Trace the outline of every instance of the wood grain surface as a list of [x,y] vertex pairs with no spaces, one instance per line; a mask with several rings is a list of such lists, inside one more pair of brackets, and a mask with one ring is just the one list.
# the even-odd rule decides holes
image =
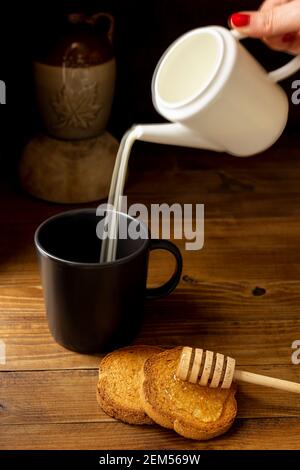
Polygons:
[[[300,366],[291,364],[292,342],[300,338],[300,173],[299,140],[286,137],[265,154],[247,159],[241,159],[205,152],[138,144],[132,158],[127,190],[130,202],[205,203],[205,247],[200,252],[184,251],[184,241],[175,241],[182,251],[184,262],[183,276],[177,289],[170,297],[146,304],[144,325],[135,342],[170,347],[183,344],[215,350],[236,357],[238,368],[300,382]],[[33,243],[34,232],[39,223],[49,216],[73,206],[54,205],[34,199],[20,192],[19,188],[4,181],[0,183],[1,228],[0,233],[0,340],[6,341],[7,363],[0,366],[0,449],[284,449],[299,449],[300,405],[297,396],[245,384],[238,386],[238,419],[228,434],[206,443],[199,443],[183,439],[173,432],[155,427],[135,427],[116,422],[101,411],[96,403],[95,390],[100,355],[88,356],[67,351],[53,341],[48,331],[43,301],[43,296]],[[149,285],[158,285],[167,278],[172,270],[172,258],[158,251],[150,258]]]

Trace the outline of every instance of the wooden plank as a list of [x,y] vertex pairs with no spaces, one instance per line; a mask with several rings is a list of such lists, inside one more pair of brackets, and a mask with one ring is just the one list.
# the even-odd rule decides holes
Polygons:
[[[184,262],[184,274],[205,281],[249,281],[253,282],[290,281],[299,280],[300,270],[300,253],[298,249],[298,243],[300,235],[300,218],[296,217],[287,219],[282,217],[274,218],[262,218],[259,223],[254,219],[236,219],[232,216],[231,219],[211,219],[206,221],[205,228],[205,245],[202,251],[185,251],[185,240],[175,242],[182,251]],[[0,286],[10,286],[25,285],[36,286],[40,285],[40,279],[35,251],[33,245],[33,238],[34,228],[26,224],[19,224],[17,232],[12,231],[1,243],[0,248],[1,265],[0,270]],[[161,255],[151,258],[150,269],[150,280],[160,282],[165,279],[169,271],[171,258],[164,257],[164,266],[161,261]]]
[[[263,315],[269,320],[297,320],[300,315],[300,281],[278,282],[268,282],[258,283],[242,281],[230,282],[207,282],[196,276],[183,274],[180,285],[172,295],[158,301],[146,303],[146,312],[151,315],[155,308],[158,316],[168,311],[172,312],[174,322],[182,320],[181,313],[185,305],[190,306],[185,313],[188,319],[199,319],[201,315],[201,321],[210,321],[223,320],[227,321],[243,319],[252,320],[259,320]],[[29,322],[45,323],[45,310],[41,286],[6,286],[0,288],[0,328],[3,333],[16,328],[16,323]],[[166,268],[160,282],[164,282],[168,276]],[[153,278],[153,285],[158,283]],[[163,316],[160,321],[164,322]]]
[[[144,325],[136,340],[137,344],[152,344],[170,347],[181,345],[200,346],[204,348],[218,351],[235,357],[240,365],[271,364],[290,364],[292,351],[291,346],[293,341],[300,338],[300,320],[269,320],[265,318],[249,321],[245,319],[228,321],[213,321],[203,320],[200,315],[191,318],[185,313],[184,318],[177,313],[174,320],[174,312],[168,308],[162,315],[154,308],[146,317]],[[0,365],[0,370],[60,369],[69,368],[94,368],[98,366],[99,356],[80,355],[67,350],[56,344],[50,335],[45,320],[41,318],[25,318],[19,323],[20,315],[16,314],[16,321],[11,320],[7,326],[3,320],[0,332],[0,338],[5,341],[6,345],[7,360],[5,365]],[[185,305],[185,312],[189,305]]]
[[0,377],[0,425],[11,424],[45,423],[92,422],[110,422],[115,421],[100,410],[96,400],[96,389],[98,370],[88,370],[33,372],[1,372]]
[[[218,176],[213,177],[219,180],[219,187],[204,187],[203,181],[210,180],[212,172],[194,172],[188,171],[185,175],[179,172],[174,175],[169,175],[169,182],[157,177],[157,173],[151,173],[147,176],[148,180],[136,175],[137,183],[132,177],[129,181],[126,191],[129,204],[137,202],[146,204],[155,203],[203,203],[206,207],[206,219],[239,218],[237,219],[279,217],[297,217],[299,213],[299,193],[295,191],[298,180],[294,182],[283,176],[280,182],[270,183],[266,180],[261,183],[263,189],[270,184],[269,192],[260,192],[234,189],[240,184],[247,186],[250,177],[237,183],[233,172],[226,176],[231,182],[233,189],[228,190],[222,189],[222,182]],[[2,215],[1,228],[8,234],[14,231],[21,231],[18,226],[28,225],[28,236],[33,234],[38,225],[44,220],[54,214],[75,208],[74,206],[52,205],[39,201],[32,205],[11,193],[12,201],[8,202],[12,211],[10,215],[4,208]],[[98,205],[94,203],[82,207],[95,207]],[[289,185],[295,189],[291,192],[287,189]],[[282,187],[281,191],[277,191],[277,186]],[[174,191],[173,187],[177,185],[177,191]],[[17,212],[18,218],[14,217]]]
[[[286,217],[299,215],[299,181],[298,176],[300,169],[298,154],[298,142],[285,140],[282,145],[278,145],[264,155],[246,159],[242,159],[190,149],[173,148],[139,144],[131,158],[131,169],[126,191],[131,202],[140,202],[201,202],[206,204],[206,218],[234,217],[243,218],[256,218],[278,216]],[[44,219],[55,213],[72,208],[72,206],[51,204],[31,198],[1,182],[0,192],[2,205],[2,229],[8,233],[13,230],[19,230],[18,225],[25,223],[30,225],[32,234],[37,225]],[[88,204],[94,208],[97,204]],[[281,164],[284,157],[284,165]]]
[[[271,284],[266,296],[254,296],[249,286],[241,285],[238,291],[236,285],[200,284],[183,291],[175,292],[170,298],[147,304],[144,325],[135,342],[147,344],[159,344],[165,347],[186,344],[216,350],[236,357],[240,364],[291,364],[291,345],[293,341],[300,338],[299,299],[298,283],[287,284],[284,288],[281,284]],[[7,354],[7,364],[0,366],[1,370],[84,368],[96,368],[100,357],[76,354],[66,350],[54,342],[48,330],[40,288],[4,288],[6,294],[2,296],[0,322],[0,338],[6,342]]]
[[[115,421],[101,410],[96,401],[96,386],[98,374],[98,370],[63,370],[65,371],[11,372],[0,372],[0,435],[2,426],[9,425],[39,424],[45,423],[87,423],[92,422],[106,423]],[[300,405],[297,395],[284,393],[276,390],[241,383],[238,387],[237,399],[238,403],[238,418],[298,417],[300,413]],[[287,367],[277,366],[247,367],[248,371],[261,373],[267,375],[294,381],[300,381],[300,367],[293,366]]]
[[264,450],[299,450],[300,419],[296,418],[260,418],[258,419],[240,419],[236,421],[230,431],[224,436],[205,442],[192,441],[182,438],[172,431],[154,426],[131,426],[116,422],[108,423],[83,423],[61,424],[5,425],[0,427],[0,446],[1,450],[12,449],[34,450],[45,449],[50,449],[115,450],[174,450],[251,450],[255,449]]
[[291,364],[291,343],[299,337],[300,325],[297,320],[285,321],[269,321],[263,318],[256,321],[248,321],[244,319],[240,321],[217,321],[209,322],[201,321],[201,317],[196,321],[190,321],[186,316],[184,322],[182,321],[177,324],[172,324],[172,314],[168,313],[169,323],[160,324],[154,323],[157,326],[153,329],[144,327],[137,341],[147,343],[154,337],[158,337],[162,345],[166,344],[179,345],[185,344],[196,347],[200,346],[205,349],[218,351],[236,358],[239,364],[243,365],[266,364]]
[[202,281],[201,277],[191,276],[184,274],[178,290],[170,297],[159,301],[154,304],[148,303],[146,310],[148,315],[154,315],[154,308],[159,322],[164,322],[164,316],[172,311],[172,323],[182,321],[182,312],[184,311],[186,320],[211,321],[232,321],[241,320],[258,321],[264,318],[275,321],[298,319],[300,314],[300,285],[299,281],[281,282],[208,282]]

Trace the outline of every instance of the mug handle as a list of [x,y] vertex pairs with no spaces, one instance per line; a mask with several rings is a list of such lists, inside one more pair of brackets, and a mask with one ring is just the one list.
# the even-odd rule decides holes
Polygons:
[[[287,78],[292,75],[300,69],[300,55],[297,55],[290,61],[285,65],[273,71],[268,74],[271,80],[275,82],[277,82]],[[248,36],[243,35],[235,29],[229,30],[236,40],[240,40],[245,38]]]
[[182,272],[182,264],[183,266],[182,257],[180,251],[172,242],[165,240],[150,240],[150,251],[159,250],[164,250],[168,251],[175,257],[176,263],[176,267],[174,272],[170,279],[166,283],[161,286],[154,288],[146,288],[146,299],[149,300],[157,299],[168,295],[174,290],[180,281]]

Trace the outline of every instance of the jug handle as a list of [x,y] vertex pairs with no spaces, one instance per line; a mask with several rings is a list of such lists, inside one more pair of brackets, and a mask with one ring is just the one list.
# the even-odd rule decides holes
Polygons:
[[[275,82],[277,82],[287,78],[292,75],[300,69],[300,55],[297,55],[290,61],[285,65],[273,71],[268,74],[271,80]],[[248,36],[243,35],[239,32],[236,30],[232,29],[230,31],[233,36],[236,40],[240,40],[245,38]]]
[[90,21],[93,25],[94,24],[101,18],[105,18],[107,19],[109,23],[109,27],[107,32],[107,36],[110,42],[113,43],[113,39],[115,28],[115,21],[114,16],[107,12],[101,12],[94,14],[88,22]]

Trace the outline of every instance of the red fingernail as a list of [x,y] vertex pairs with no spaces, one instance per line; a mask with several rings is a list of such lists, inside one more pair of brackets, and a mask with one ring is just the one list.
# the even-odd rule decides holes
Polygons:
[[230,21],[233,27],[244,27],[250,24],[250,16],[249,14],[239,13],[235,13],[230,16]]
[[287,43],[291,42],[295,40],[296,36],[294,33],[287,33],[285,34],[284,34],[282,38],[282,42]]

